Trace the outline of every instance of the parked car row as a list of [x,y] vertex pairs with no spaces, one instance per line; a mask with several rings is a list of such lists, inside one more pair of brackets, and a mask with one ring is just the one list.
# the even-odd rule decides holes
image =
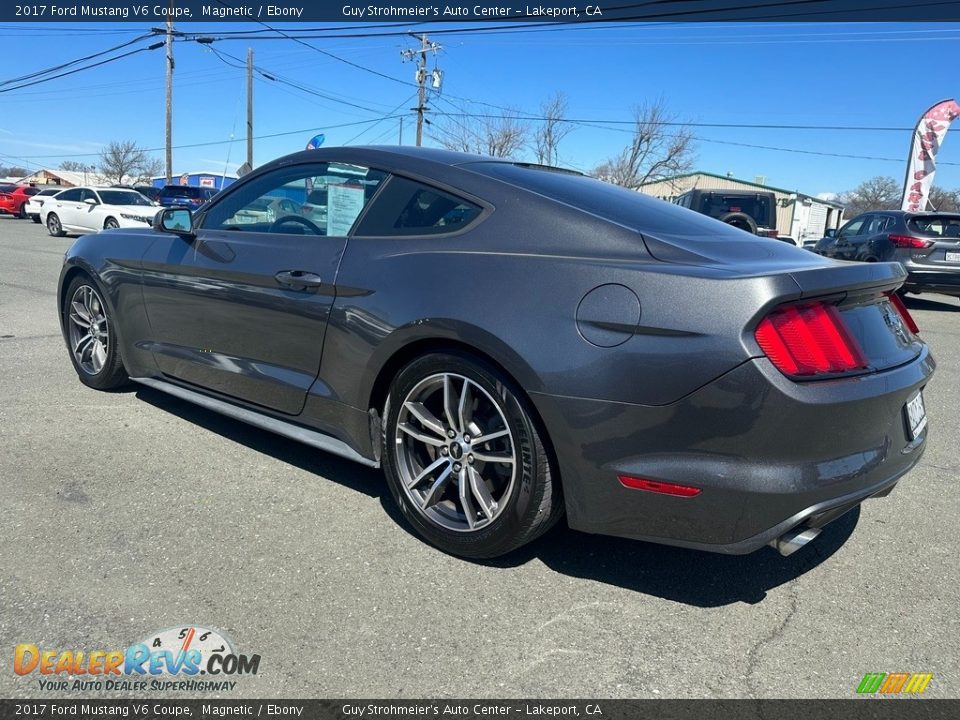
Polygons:
[[59,236],[69,233],[84,233],[120,227],[140,227],[151,224],[161,206],[188,207],[196,211],[217,193],[216,189],[190,186],[169,185],[159,188],[148,186],[75,187],[67,188],[60,186],[39,187],[14,184],[0,184],[0,214],[6,214],[44,224],[52,236]]

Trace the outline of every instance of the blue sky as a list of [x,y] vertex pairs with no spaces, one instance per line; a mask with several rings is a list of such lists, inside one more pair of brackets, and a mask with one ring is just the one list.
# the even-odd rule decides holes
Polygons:
[[[541,101],[554,91],[565,92],[573,119],[629,120],[633,106],[661,96],[679,119],[701,123],[912,127],[923,110],[938,100],[960,95],[956,61],[960,24],[707,24],[679,23],[631,25],[492,34],[470,33],[435,36],[444,45],[434,62],[444,71],[443,98],[430,102],[439,111],[491,112],[487,104],[512,107],[536,115]],[[310,44],[395,80],[355,67],[289,40],[215,42],[213,48],[241,59],[254,47],[256,65],[325,97],[259,78],[255,86],[255,135],[299,132],[255,141],[255,165],[303,148],[313,134],[325,132],[327,145],[398,142],[399,119],[341,127],[402,112],[414,106],[414,65],[401,62],[400,50],[416,45],[412,37],[320,39]],[[130,138],[146,148],[164,147],[164,56],[161,48],[41,85],[0,93],[0,164],[56,167],[64,159],[94,163],[103,144]],[[763,175],[771,185],[813,194],[843,191],[874,175],[903,176],[910,131],[759,130],[697,127],[697,168],[748,179]],[[222,143],[174,150],[174,172],[234,169],[245,159],[245,82],[243,69],[229,66],[209,48],[191,41],[176,43],[174,146],[218,142]],[[2,81],[119,44],[150,28],[139,23],[0,24],[0,41],[5,59]],[[574,168],[589,169],[620,149],[629,137],[615,130],[578,126],[561,145],[561,160]],[[960,138],[946,135],[936,185],[960,188]],[[176,29],[204,33],[263,29],[254,23],[188,24]],[[890,159],[870,160],[745,147],[731,143]],[[413,143],[414,117],[407,112],[403,142]],[[309,25],[275,24],[287,33]],[[478,26],[442,24],[438,28]]]

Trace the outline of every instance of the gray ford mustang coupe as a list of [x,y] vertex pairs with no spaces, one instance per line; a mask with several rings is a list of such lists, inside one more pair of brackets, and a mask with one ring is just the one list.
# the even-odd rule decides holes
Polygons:
[[66,254],[57,299],[70,359],[84,384],[105,391],[130,380],[383,471],[402,514],[422,537],[445,551],[470,558],[497,557],[543,534],[565,514],[572,529],[727,553],[748,553],[769,544],[787,555],[813,539],[824,525],[868,498],[886,495],[921,456],[927,434],[922,392],[936,364],[895,292],[906,277],[897,263],[842,263],[736,229],[703,215],[560,169],[426,149],[393,147],[309,150],[281,158],[242,178],[199,210],[165,209],[152,228],[112,230],[80,238]]

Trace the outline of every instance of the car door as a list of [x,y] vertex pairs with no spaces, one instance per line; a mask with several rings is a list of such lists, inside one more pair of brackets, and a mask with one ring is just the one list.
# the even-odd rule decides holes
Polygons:
[[81,204],[76,217],[76,227],[80,229],[91,232],[96,232],[103,228],[104,213],[102,207],[101,199],[94,189],[84,188],[81,192],[80,200]]
[[875,245],[877,239],[885,236],[884,231],[890,220],[889,216],[882,214],[872,214],[864,223],[859,233],[850,239],[850,255],[853,260],[875,260],[879,259]]
[[45,208],[49,214],[51,212],[56,214],[60,221],[61,226],[66,230],[76,231],[77,227],[77,223],[79,215],[83,206],[80,201],[82,188],[72,188],[63,191],[45,204]]
[[[384,174],[362,167],[321,162],[285,166],[238,183],[211,202],[200,216],[194,238],[160,233],[143,257],[143,297],[153,336],[148,344],[162,373],[174,379],[290,415],[301,413],[307,393],[318,374],[328,318],[336,293],[336,276],[349,231]],[[321,226],[299,212],[316,178],[339,176],[343,187],[333,195],[339,200]],[[293,212],[279,211],[265,199],[291,199]]]
[[870,218],[871,214],[865,214],[855,218],[842,227],[837,236],[836,243],[824,254],[837,259],[853,259],[853,255],[855,244],[855,239],[863,229],[865,224]]

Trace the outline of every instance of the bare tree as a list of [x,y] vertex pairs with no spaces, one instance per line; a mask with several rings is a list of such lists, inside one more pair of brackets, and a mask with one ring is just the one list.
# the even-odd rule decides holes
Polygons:
[[534,132],[533,147],[538,163],[546,165],[558,165],[558,150],[560,142],[572,131],[573,126],[566,122],[567,102],[566,96],[561,92],[557,92],[541,104],[541,113],[543,117],[541,123]]
[[688,127],[676,124],[676,117],[668,112],[664,102],[662,98],[636,107],[634,113],[633,135],[629,144],[616,156],[609,159],[594,170],[594,174],[602,180],[633,189],[643,184],[686,172],[692,169],[694,158],[694,137]]
[[526,144],[527,130],[519,119],[519,113],[514,110],[505,110],[500,115],[477,118],[471,118],[450,116],[443,125],[433,125],[438,131],[433,136],[439,143],[448,149],[464,152],[470,152],[495,157],[516,158]]
[[955,213],[960,212],[960,189],[949,190],[935,186],[930,187],[929,201],[929,205],[934,209],[941,212],[948,212]]
[[902,185],[892,177],[886,176],[877,176],[863,182],[855,188],[840,194],[838,201],[845,206],[845,214],[850,217],[867,211],[896,209],[900,207],[902,196]]
[[90,170],[91,167],[81,162],[69,160],[65,160],[59,164],[59,169],[72,172],[86,172]]
[[150,157],[145,150],[139,147],[135,141],[112,141],[100,155],[100,171],[106,179],[121,183],[128,182],[137,182],[151,176],[160,174],[161,164],[159,160]]
[[13,177],[17,178],[24,177],[30,174],[28,170],[19,166],[6,166],[0,165],[0,177]]

